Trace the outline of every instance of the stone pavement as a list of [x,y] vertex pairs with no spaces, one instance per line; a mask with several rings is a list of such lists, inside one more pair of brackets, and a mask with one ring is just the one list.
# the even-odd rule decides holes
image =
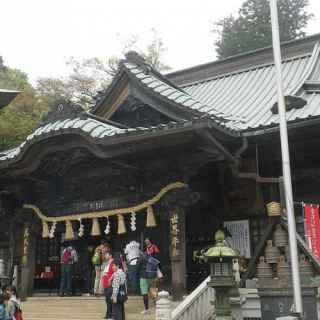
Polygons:
[[[106,308],[104,298],[88,297],[32,297],[22,304],[24,320],[89,320],[104,319]],[[126,310],[126,320],[155,320],[155,310],[154,306],[151,306],[149,313],[145,315],[141,315],[141,311],[143,308],[142,298],[137,296],[130,296],[125,306]]]

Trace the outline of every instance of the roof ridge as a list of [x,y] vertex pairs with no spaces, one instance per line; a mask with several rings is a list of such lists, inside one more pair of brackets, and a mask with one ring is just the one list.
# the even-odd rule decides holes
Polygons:
[[[200,64],[170,72],[165,75],[168,76],[172,76],[172,77],[176,74],[182,73],[196,69],[202,67],[206,67],[215,64],[227,62],[230,60],[236,59],[265,51],[272,50],[272,45],[270,45],[265,47],[259,48],[245,52],[240,53],[218,60],[216,60]],[[297,39],[289,40],[290,41],[281,42],[281,47],[285,47],[292,44],[302,42],[306,42],[312,40],[316,40],[320,41],[320,33],[317,33],[312,35]]]
[[[203,83],[218,79],[232,76],[244,73],[263,68],[269,67],[274,65],[274,61],[269,63],[261,64],[262,65],[257,65],[234,71],[227,73],[220,74],[215,76],[204,79],[194,81],[181,85],[181,87],[188,87],[194,85]],[[282,59],[282,63],[285,63],[300,59],[305,58],[312,56],[313,53],[305,53],[307,54],[303,54],[292,57],[287,57],[289,58]]]

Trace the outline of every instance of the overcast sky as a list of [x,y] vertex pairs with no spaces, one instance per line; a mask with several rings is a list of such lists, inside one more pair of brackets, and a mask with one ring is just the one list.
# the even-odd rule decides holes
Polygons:
[[[213,43],[215,37],[210,31],[214,22],[232,13],[236,13],[243,0],[114,0],[1,0],[0,37],[0,53],[3,57],[7,65],[18,68],[28,73],[33,82],[37,77],[50,76],[63,76],[68,72],[64,62],[72,56],[77,59],[93,57],[107,57],[111,55],[119,55],[127,39],[134,35],[138,36],[139,46],[143,49],[152,39],[152,29],[156,29],[168,49],[163,60],[175,70],[214,60],[215,56]],[[309,11],[315,13],[315,18],[310,22],[307,32],[311,34],[320,32],[320,0],[310,0]]]

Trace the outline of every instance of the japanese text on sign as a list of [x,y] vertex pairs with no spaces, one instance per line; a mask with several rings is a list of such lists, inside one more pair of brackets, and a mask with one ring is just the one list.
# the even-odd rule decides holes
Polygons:
[[229,234],[229,237],[227,234],[227,239],[229,243],[233,248],[238,250],[240,252],[240,256],[244,256],[246,258],[250,258],[251,256],[250,244],[249,221],[247,220],[238,220],[236,221],[230,221],[224,222],[224,227],[228,230]]

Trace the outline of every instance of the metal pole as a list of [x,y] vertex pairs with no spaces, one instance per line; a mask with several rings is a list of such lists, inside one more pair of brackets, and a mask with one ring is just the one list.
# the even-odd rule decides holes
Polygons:
[[296,226],[294,212],[291,177],[289,151],[286,117],[285,101],[284,99],[282,79],[281,60],[281,54],[279,34],[278,12],[277,5],[277,0],[270,0],[273,50],[275,64],[277,83],[278,107],[280,119],[280,133],[282,157],[283,175],[284,180],[285,196],[288,224],[289,239],[291,259],[292,277],[294,297],[295,310],[301,317],[303,312],[300,279],[296,235]]

